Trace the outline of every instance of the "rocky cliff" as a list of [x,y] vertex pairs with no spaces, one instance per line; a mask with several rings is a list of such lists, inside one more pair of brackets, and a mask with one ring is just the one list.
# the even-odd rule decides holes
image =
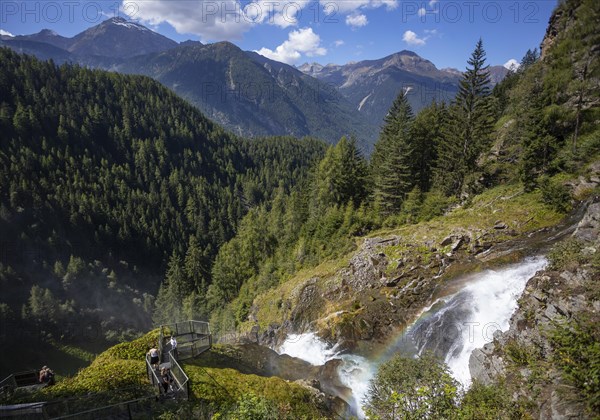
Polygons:
[[[515,400],[524,403],[534,418],[572,419],[586,418],[586,405],[588,415],[593,418],[592,411],[600,407],[589,398],[598,392],[598,366],[600,351],[594,349],[600,341],[600,284],[600,199],[596,198],[587,207],[586,213],[571,236],[558,244],[550,254],[551,264],[547,270],[540,272],[529,281],[519,303],[519,307],[511,319],[509,331],[495,334],[494,341],[472,353],[469,364],[472,377],[486,384],[502,382],[509,388]],[[592,368],[581,378],[575,375],[570,361],[573,357],[572,352],[580,359],[575,362],[582,367]],[[581,337],[581,331],[590,337]]]

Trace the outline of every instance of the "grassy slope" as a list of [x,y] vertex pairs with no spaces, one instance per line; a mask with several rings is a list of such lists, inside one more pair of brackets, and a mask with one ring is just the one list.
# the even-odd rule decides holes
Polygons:
[[[144,358],[148,348],[156,343],[158,336],[158,330],[154,330],[135,340],[115,345],[99,355],[91,364],[72,377],[60,379],[55,386],[45,388],[33,393],[16,393],[8,403],[12,403],[79,398],[76,403],[81,404],[81,410],[147,395],[153,393],[147,381]],[[203,368],[203,357],[186,362],[183,366],[190,379],[192,395],[197,399],[209,403],[217,410],[221,407],[231,406],[243,395],[253,394],[263,398],[281,411],[292,413],[294,418],[316,418],[324,416],[314,402],[313,393],[303,386],[274,377],[269,378],[250,374],[243,374],[232,368]],[[93,394],[89,399],[87,394]]]
[[[438,244],[449,234],[462,231],[479,232],[479,235],[487,234],[486,240],[497,242],[515,238],[537,230],[556,225],[564,216],[542,203],[539,192],[524,193],[520,184],[500,186],[489,190],[474,198],[469,206],[458,208],[445,215],[429,221],[388,230],[383,230],[372,233],[369,237],[390,237],[397,236],[401,238],[400,244],[383,249],[392,264],[405,253],[417,251],[421,253],[421,261],[427,261],[430,255],[430,243]],[[356,254],[353,252],[337,260],[325,262],[314,268],[300,271],[297,275],[257,298],[254,303],[258,323],[262,329],[273,323],[281,323],[292,309],[281,303],[287,300],[294,302],[307,282],[316,280],[321,289],[325,289],[328,283],[340,281],[339,271],[348,266],[349,260]],[[321,309],[319,316],[325,317],[341,310],[348,310],[349,302],[335,301],[328,301]],[[493,228],[498,220],[508,225],[507,229],[497,230]],[[253,322],[248,322],[240,328],[248,331],[252,326]]]
[[183,366],[191,381],[191,391],[195,397],[221,407],[230,405],[245,395],[252,394],[260,396],[265,399],[280,412],[293,411],[296,418],[306,418],[310,419],[322,417],[323,413],[315,405],[313,395],[308,389],[292,382],[289,382],[277,377],[264,377],[252,374],[242,374],[237,370],[229,368],[205,368],[201,366],[202,362],[199,358],[198,360],[187,363]]

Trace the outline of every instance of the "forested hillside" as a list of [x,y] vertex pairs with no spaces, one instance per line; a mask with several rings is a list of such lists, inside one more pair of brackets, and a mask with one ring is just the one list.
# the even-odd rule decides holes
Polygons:
[[[185,280],[193,287],[208,287],[212,262],[220,246],[234,235],[239,220],[251,208],[274,197],[277,188],[287,192],[296,182],[302,182],[312,161],[321,157],[325,147],[318,141],[283,138],[258,140],[251,143],[237,139],[206,119],[201,113],[150,78],[127,76],[44,62],[3,49],[0,53],[0,214],[1,249],[0,264],[2,322],[21,320],[33,324],[21,330],[50,332],[67,337],[81,335],[81,325],[92,325],[94,334],[114,339],[124,331],[149,327],[158,288],[171,256],[184,258],[194,274]],[[15,331],[2,328],[4,338]]]

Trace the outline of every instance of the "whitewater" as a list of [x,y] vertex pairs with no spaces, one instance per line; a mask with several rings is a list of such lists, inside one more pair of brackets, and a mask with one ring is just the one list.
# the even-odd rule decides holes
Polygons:
[[496,270],[487,270],[467,277],[461,282],[462,287],[452,294],[438,299],[430,306],[425,308],[417,320],[397,336],[391,338],[376,356],[372,356],[368,359],[359,355],[341,352],[337,345],[330,346],[318,337],[315,333],[291,334],[277,350],[281,354],[286,354],[306,361],[317,366],[322,365],[333,358],[342,360],[338,373],[343,384],[352,390],[353,400],[348,402],[359,417],[364,417],[362,406],[368,391],[369,383],[376,373],[378,366],[397,353],[410,357],[426,351],[431,351],[444,360],[454,378],[466,388],[470,387],[469,359],[472,351],[493,340],[493,336],[496,331],[507,331],[510,318],[517,307],[517,300],[522,293],[528,280],[547,265],[547,260],[542,256],[528,258],[517,264],[512,264]]

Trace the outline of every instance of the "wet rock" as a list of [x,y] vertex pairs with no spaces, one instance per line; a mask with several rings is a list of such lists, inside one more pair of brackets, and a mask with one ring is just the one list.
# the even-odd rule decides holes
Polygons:
[[266,330],[262,332],[259,337],[258,344],[269,347],[276,347],[279,343],[279,339],[281,335],[281,324],[273,323],[268,326]]
[[342,382],[339,376],[339,368],[343,363],[343,361],[339,359],[333,359],[326,362],[323,366],[319,367],[318,377],[322,390],[332,395],[338,396],[347,402],[351,402],[353,397],[351,389],[345,386]]
[[494,346],[487,344],[482,348],[473,350],[469,359],[469,369],[472,378],[477,380],[486,385],[492,385],[498,376],[504,373],[504,367],[502,359],[493,355]]
[[588,210],[578,225],[573,235],[577,239],[591,243],[599,243],[600,239],[600,202],[598,203],[594,203],[589,206]]

